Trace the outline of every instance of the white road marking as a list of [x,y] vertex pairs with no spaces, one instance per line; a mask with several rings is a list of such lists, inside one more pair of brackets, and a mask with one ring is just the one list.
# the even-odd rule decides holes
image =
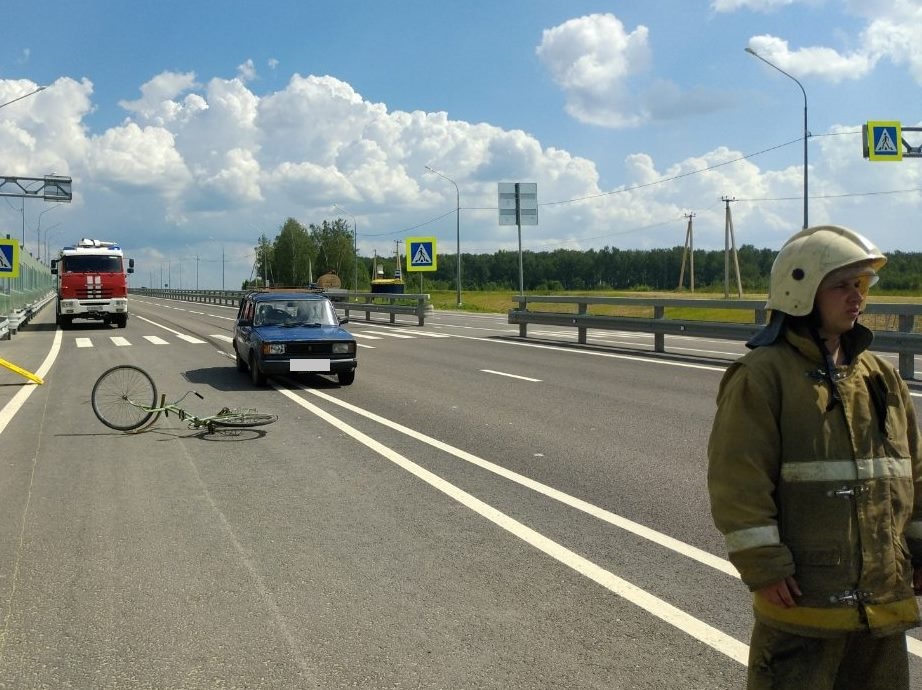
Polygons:
[[372,334],[376,335],[401,339],[412,339],[416,336],[400,334],[402,333],[380,331],[362,331],[363,335],[366,334]]
[[352,335],[357,338],[360,338],[374,340],[381,340],[382,337],[374,335],[369,335],[365,333],[352,332]]
[[93,346],[91,339],[86,337],[76,337],[75,340],[76,347],[81,348],[89,348]]
[[135,317],[145,322],[174,334],[181,339],[191,343],[203,343],[206,341],[187,335],[139,315],[135,315]]
[[541,382],[541,380],[539,379],[518,375],[497,371],[486,369],[482,369],[479,371],[486,373],[507,377],[531,382]]
[[227,342],[233,342],[233,337],[223,334],[212,334],[208,337]]
[[115,346],[120,347],[129,346],[132,344],[127,339],[121,336],[111,336],[110,340]]
[[170,344],[166,341],[158,336],[147,335],[142,337],[149,342],[155,345],[165,345]]
[[[0,411],[0,433],[2,433],[11,420],[37,387],[39,384],[30,383],[22,386]],[[43,362],[35,374],[40,378],[45,379],[60,350],[63,334],[62,329],[56,329],[51,349]],[[39,458],[37,453],[35,459]]]
[[451,335],[442,333],[433,333],[424,331],[405,329],[401,329],[402,334],[403,333],[420,336],[434,338],[451,338]]
[[748,659],[748,645],[711,626],[663,600],[656,597],[534,530],[424,468],[292,392],[273,384],[276,389],[297,404],[436,489],[542,552],[658,618],[744,665]]

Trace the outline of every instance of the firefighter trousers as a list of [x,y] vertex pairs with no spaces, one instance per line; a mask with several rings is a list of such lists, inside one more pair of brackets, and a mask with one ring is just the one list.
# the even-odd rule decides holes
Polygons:
[[799,636],[772,628],[757,621],[754,626],[750,646],[747,690],[909,690],[909,666],[905,633],[875,638],[866,632],[847,633],[839,637],[821,638]]

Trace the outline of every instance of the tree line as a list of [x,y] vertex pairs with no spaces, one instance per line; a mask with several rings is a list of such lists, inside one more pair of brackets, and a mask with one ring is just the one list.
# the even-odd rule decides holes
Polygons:
[[[560,249],[542,252],[524,251],[522,257],[524,289],[530,292],[600,290],[664,291],[690,287],[691,262],[685,248],[678,247],[643,250],[628,250],[612,247],[584,250]],[[306,286],[324,273],[335,272],[345,288],[358,287],[359,291],[369,291],[374,263],[383,269],[385,277],[393,278],[397,262],[396,256],[355,257],[353,233],[347,221],[339,219],[306,226],[289,217],[273,240],[262,234],[256,248],[256,283],[267,281],[270,285]],[[722,289],[728,276],[731,289],[735,291],[737,262],[742,287],[745,292],[766,293],[775,250],[743,245],[738,249],[736,259],[727,261],[723,250],[694,250],[694,277],[696,289],[718,291]],[[463,290],[517,290],[519,285],[519,257],[516,251],[501,250],[491,254],[461,254],[461,282]],[[905,293],[922,291],[922,252],[898,252],[888,253],[888,264],[881,273],[879,289]],[[436,271],[422,273],[426,290],[451,290],[457,286],[456,255],[440,253]],[[416,273],[403,276],[412,290],[418,278]],[[401,272],[405,271],[405,257],[401,257]],[[680,275],[685,276],[680,287]]]

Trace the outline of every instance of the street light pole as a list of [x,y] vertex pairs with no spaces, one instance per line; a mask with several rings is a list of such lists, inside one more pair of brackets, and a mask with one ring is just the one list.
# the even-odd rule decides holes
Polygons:
[[427,165],[425,169],[445,179],[455,186],[456,192],[456,255],[457,265],[456,269],[457,277],[457,307],[462,307],[461,288],[461,264],[460,241],[460,192],[457,183],[451,179]]
[[42,216],[46,213],[55,210],[61,206],[56,205],[44,210],[39,213],[37,227],[37,241],[38,245],[36,249],[37,253],[37,260],[41,261],[41,226]]
[[803,227],[805,230],[808,226],[808,146],[807,146],[809,134],[808,129],[808,120],[807,97],[805,90],[800,81],[750,48],[746,46],[745,51],[786,76],[796,83],[802,92],[804,101],[803,147],[803,178],[804,182],[803,203]]
[[351,214],[334,202],[333,206],[347,215],[353,218],[354,258],[354,270],[353,291],[357,293],[358,260],[357,253],[357,222],[355,216]]
[[[45,253],[46,262],[50,262],[50,253],[48,248],[49,238],[50,231],[55,228],[63,224],[64,223],[55,223],[45,229],[44,249]],[[40,245],[42,244],[41,239],[39,241]]]

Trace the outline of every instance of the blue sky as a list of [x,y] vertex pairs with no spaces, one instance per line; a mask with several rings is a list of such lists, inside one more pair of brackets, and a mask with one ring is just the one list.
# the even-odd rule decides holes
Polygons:
[[[844,223],[868,235],[885,250],[922,251],[919,223],[922,158],[875,164],[861,158],[859,127],[869,120],[898,120],[905,126],[919,126],[922,50],[912,32],[922,21],[920,0],[681,0],[613,2],[518,0],[447,3],[415,0],[124,2],[102,0],[65,3],[46,11],[4,1],[0,41],[0,104],[44,85],[49,89],[0,110],[0,175],[40,176],[52,171],[74,177],[74,203],[54,208],[37,200],[0,199],[0,231],[19,238],[25,223],[26,248],[36,254],[40,237],[53,247],[87,236],[120,241],[137,261],[140,282],[158,281],[161,268],[190,287],[220,287],[223,255],[224,283],[233,288],[253,270],[253,247],[261,232],[273,237],[288,216],[309,224],[341,216],[357,225],[360,254],[392,253],[395,239],[434,235],[441,253],[455,252],[455,187],[424,169],[428,165],[456,182],[461,194],[461,251],[484,252],[517,248],[517,228],[497,225],[497,182],[537,182],[540,222],[522,229],[525,249],[681,247],[692,212],[696,249],[723,248],[726,204],[720,198],[730,195],[736,243],[776,248],[803,222],[803,96],[795,83],[743,51],[748,45],[802,82],[809,101],[809,223]],[[907,133],[910,144],[922,145],[922,133]]]

